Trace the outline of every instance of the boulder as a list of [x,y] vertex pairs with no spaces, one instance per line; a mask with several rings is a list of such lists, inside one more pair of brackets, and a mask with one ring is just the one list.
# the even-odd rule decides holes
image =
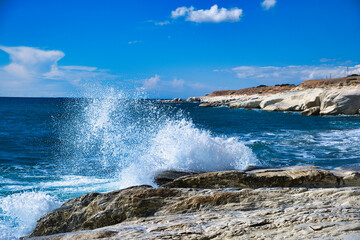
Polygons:
[[201,101],[201,97],[190,97],[186,99],[186,102],[200,102]]
[[164,205],[167,200],[179,194],[179,191],[175,189],[155,188],[146,185],[142,186],[133,187],[118,191],[111,192],[103,194],[99,193],[94,193],[86,194],[80,197],[70,200],[62,205],[60,209],[56,209],[39,219],[37,224],[33,232],[28,236],[31,237],[67,232],[83,230],[94,229],[119,223],[128,219],[135,219],[141,217],[151,216],[160,208]]
[[239,100],[235,100],[231,102],[230,101],[229,108],[233,109],[236,108],[245,108],[249,109],[256,108],[260,108],[261,99],[255,98],[251,99],[250,99],[243,101]]
[[242,171],[229,171],[213,172],[181,177],[164,185],[165,187],[174,188],[241,188],[284,187],[329,187],[352,186],[360,186],[360,180],[359,173],[354,173],[350,172],[344,173],[317,168],[313,166],[300,167],[294,167],[274,169],[262,169],[244,172]]
[[216,102],[212,103],[202,103],[198,106],[201,107],[215,107],[222,106],[224,105],[220,102]]
[[359,113],[360,105],[360,88],[351,88],[353,89],[348,89],[340,91],[336,90],[329,91],[324,97],[321,103],[321,107],[320,112],[321,115],[329,115],[342,114],[351,115]]
[[312,107],[307,109],[303,111],[302,110],[302,115],[307,116],[316,116],[320,115],[320,107],[318,106],[314,107]]
[[178,178],[184,176],[196,174],[199,172],[187,171],[182,171],[170,170],[167,170],[157,173],[154,179],[155,183],[159,186],[161,186]]

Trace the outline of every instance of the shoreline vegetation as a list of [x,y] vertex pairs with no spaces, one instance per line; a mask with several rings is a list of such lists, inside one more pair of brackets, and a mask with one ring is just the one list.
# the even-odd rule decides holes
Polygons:
[[266,238],[273,239],[360,239],[360,173],[358,168],[338,168],[331,170],[323,169],[312,166],[297,166],[281,168],[263,168],[251,167],[243,171],[227,171],[202,173],[171,171],[159,172],[154,180],[160,187],[156,188],[146,185],[130,187],[122,190],[105,193],[89,193],[68,201],[59,208],[47,214],[39,219],[36,227],[32,233],[23,239],[61,240],[66,239],[225,239],[262,239]]
[[337,115],[341,114],[348,115],[360,114],[360,75],[354,74],[346,77],[330,79],[325,79],[309,80],[304,82],[299,85],[287,84],[281,84],[273,86],[269,86],[261,85],[256,87],[237,90],[228,90],[216,91],[201,97],[191,97],[186,100],[178,98],[162,101],[165,102],[200,102],[200,107],[215,107],[226,106],[230,108],[261,109],[267,111],[298,111],[307,116],[328,115]]

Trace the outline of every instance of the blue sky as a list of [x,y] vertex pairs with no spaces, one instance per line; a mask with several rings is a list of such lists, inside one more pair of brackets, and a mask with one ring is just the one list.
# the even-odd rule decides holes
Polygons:
[[346,75],[346,65],[351,73],[360,73],[360,0],[229,0],[215,1],[211,0],[131,1],[68,1],[6,0],[0,2],[0,82],[0,96],[81,96],[84,90],[90,86],[112,86],[118,88],[146,90],[148,97],[161,98],[199,96],[219,89],[238,89],[262,84],[271,85],[279,83],[299,83],[303,80],[321,78],[328,76],[337,77]]

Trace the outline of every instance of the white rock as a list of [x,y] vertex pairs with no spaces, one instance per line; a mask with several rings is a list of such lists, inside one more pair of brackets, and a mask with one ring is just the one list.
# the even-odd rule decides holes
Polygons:
[[217,103],[216,106],[223,105],[227,105],[231,108],[260,108],[267,111],[304,111],[304,110],[316,107],[320,107],[320,115],[348,114],[346,115],[356,114],[360,112],[360,86],[347,86],[345,87],[318,88],[310,89],[304,89],[298,88],[285,92],[275,94],[257,95],[232,95],[211,97],[207,96],[201,97],[201,102],[206,103]]

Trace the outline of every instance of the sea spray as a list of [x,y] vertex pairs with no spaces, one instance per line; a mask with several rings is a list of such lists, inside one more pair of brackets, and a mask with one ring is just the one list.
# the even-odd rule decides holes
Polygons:
[[13,194],[1,199],[0,202],[1,219],[0,230],[0,239],[16,239],[29,233],[33,230],[35,226],[37,221],[41,216],[54,209],[60,206],[60,202],[54,197],[50,195],[43,192],[38,192],[32,191],[30,192],[25,192]]
[[[112,177],[121,169],[127,166],[135,159],[139,157],[144,150],[148,148],[149,140],[169,116],[171,110],[165,111],[156,104],[151,101],[137,98],[137,95],[116,91],[113,89],[108,89],[103,92],[102,97],[96,98],[89,98],[83,99],[77,102],[78,106],[76,112],[71,118],[69,122],[62,130],[61,137],[62,141],[60,153],[65,153],[66,156],[60,154],[59,159],[64,162],[64,165],[72,167],[71,174],[75,173],[77,174],[103,176],[107,178]],[[173,113],[173,118],[177,115]]]
[[150,141],[151,145],[138,159],[132,162],[130,166],[124,169],[120,173],[120,179],[121,187],[127,187],[133,185],[146,184],[155,185],[153,180],[156,173],[160,171],[167,170],[197,171],[202,172],[228,170],[240,170],[249,165],[257,164],[258,160],[251,150],[236,138],[218,137],[212,136],[210,132],[196,127],[190,120],[180,119],[182,120],[168,120]]
[[248,165],[258,164],[258,160],[249,148],[244,145],[237,137],[229,138],[225,136],[215,136],[209,131],[198,128],[187,114],[170,104],[164,104],[158,101],[138,98],[138,94],[131,94],[111,89],[106,89],[101,97],[88,99],[82,102],[83,106],[70,125],[74,129],[66,129],[72,134],[65,134],[68,144],[61,152],[72,152],[71,162],[66,163],[80,174],[91,174],[108,177],[119,183],[118,188],[142,184],[149,184],[154,185],[153,180],[154,175],[159,171],[169,169],[199,171],[212,171],[238,169],[243,169]]

